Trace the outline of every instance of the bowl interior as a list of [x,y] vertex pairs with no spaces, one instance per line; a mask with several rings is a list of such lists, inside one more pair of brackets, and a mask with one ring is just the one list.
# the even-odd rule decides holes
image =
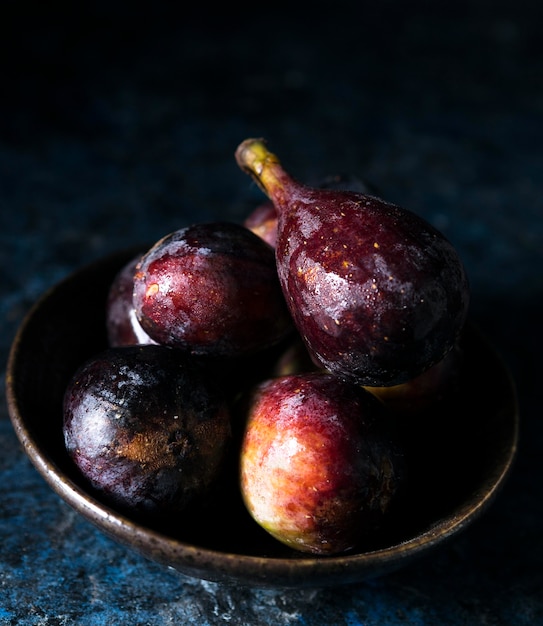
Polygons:
[[438,409],[399,425],[409,448],[410,476],[407,492],[384,529],[359,551],[338,557],[312,557],[290,550],[272,539],[250,519],[238,497],[219,500],[215,508],[194,519],[168,521],[151,526],[108,507],[81,478],[65,452],[62,435],[62,399],[65,387],[77,367],[87,358],[106,347],[105,305],[108,289],[115,275],[138,251],[126,250],[105,258],[74,273],[44,295],[25,318],[14,341],[9,358],[7,376],[8,407],[14,429],[31,461],[56,493],[106,534],[157,562],[173,567],[182,573],[206,579],[265,586],[318,586],[352,582],[397,568],[451,538],[484,511],[498,491],[510,469],[517,449],[518,415],[516,392],[511,378],[493,349],[479,333],[469,326],[462,339],[465,362],[460,387],[462,391]]

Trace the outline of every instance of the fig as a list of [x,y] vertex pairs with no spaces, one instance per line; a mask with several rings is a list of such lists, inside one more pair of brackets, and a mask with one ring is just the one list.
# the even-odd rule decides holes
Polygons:
[[240,224],[224,222],[195,223],[163,237],[143,255],[136,269],[134,280],[133,302],[137,317],[143,330],[158,344],[189,350],[194,354],[233,357],[256,353],[280,342],[294,327],[278,280],[273,249],[260,238]]
[[244,226],[253,232],[271,246],[275,249],[277,233],[277,214],[274,206],[271,201],[265,201],[257,206],[247,217],[243,222]]
[[183,513],[190,507],[203,504],[216,485],[227,457],[232,437],[230,409],[221,392],[213,386],[207,373],[194,359],[180,351],[163,346],[150,344],[146,345],[108,348],[82,364],[69,383],[65,392],[63,408],[63,432],[66,451],[86,481],[105,501],[124,511],[155,518]]
[[143,329],[137,318],[133,303],[134,276],[137,265],[141,259],[141,255],[136,255],[117,273],[109,289],[106,307],[106,326],[109,345],[113,347],[156,343]]
[[277,156],[270,152],[263,139],[247,139],[238,146],[235,155],[239,167],[251,176],[274,204],[277,214],[277,239],[275,251],[279,280],[294,322],[314,362],[336,375],[359,385],[388,386],[400,384],[416,377],[443,359],[456,343],[466,321],[469,303],[469,284],[465,269],[454,246],[433,226],[413,212],[374,196],[354,191],[316,188],[299,182],[284,169]]
[[247,403],[246,422],[240,449],[240,482],[242,497],[248,512],[261,527],[280,542],[298,551],[323,555],[340,554],[353,549],[378,531],[389,515],[404,479],[405,466],[400,446],[392,437],[383,407],[369,392],[344,381],[329,373],[320,371],[269,379],[256,386]]

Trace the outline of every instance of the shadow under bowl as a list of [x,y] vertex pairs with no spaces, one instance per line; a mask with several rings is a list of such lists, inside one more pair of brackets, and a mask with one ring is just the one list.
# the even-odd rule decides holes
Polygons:
[[80,269],[45,293],[27,314],[13,342],[7,366],[7,400],[11,422],[27,456],[51,488],[74,509],[111,538],[154,561],[187,575],[208,580],[264,587],[322,587],[356,582],[393,571],[443,545],[477,519],[495,498],[511,468],[518,447],[518,405],[514,383],[498,355],[481,334],[469,326],[461,342],[465,358],[460,391],[435,415],[428,415],[409,424],[410,453],[415,460],[405,498],[376,540],[355,552],[338,556],[310,556],[288,549],[270,537],[251,520],[240,500],[224,504],[196,524],[161,527],[144,523],[109,506],[85,483],[65,451],[62,432],[62,396],[69,379],[84,360],[106,347],[105,304],[109,287],[115,275],[138,251],[125,250]]

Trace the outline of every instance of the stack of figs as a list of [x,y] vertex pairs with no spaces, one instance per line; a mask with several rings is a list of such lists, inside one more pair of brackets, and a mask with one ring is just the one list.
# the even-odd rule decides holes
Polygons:
[[300,183],[288,173],[263,139],[246,139],[234,154],[239,167],[251,176],[267,197],[241,225],[231,222],[196,223],[169,234],[126,264],[111,284],[107,306],[108,348],[81,365],[65,390],[63,435],[68,454],[92,489],[118,509],[150,518],[182,518],[193,508],[205,506],[229,472],[249,518],[278,541],[298,551],[322,555],[340,554],[356,549],[385,523],[409,478],[409,460],[393,425],[437,401],[459,368],[459,341],[468,313],[469,288],[465,270],[452,244],[437,230],[412,212],[380,199],[363,182],[344,179],[315,186]]

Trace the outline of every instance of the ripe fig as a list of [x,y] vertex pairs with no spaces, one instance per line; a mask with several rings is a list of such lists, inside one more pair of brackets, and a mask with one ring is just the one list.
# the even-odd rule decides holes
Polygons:
[[211,385],[209,378],[194,360],[180,351],[158,345],[143,345],[111,348],[89,359],[74,375],[65,392],[63,430],[66,450],[81,473],[105,500],[123,510],[155,518],[183,512],[191,505],[204,502],[218,480],[231,444],[230,410],[221,393]]
[[142,328],[136,315],[133,303],[134,273],[142,255],[137,255],[122,268],[114,278],[109,290],[106,309],[106,323],[108,342],[111,347],[156,343]]
[[133,301],[138,320],[147,334],[158,343],[189,350],[195,354],[234,357],[255,353],[276,344],[293,329],[292,321],[278,280],[273,249],[243,225],[227,222],[195,224],[171,233],[163,238],[144,254],[135,271]]
[[279,541],[299,551],[325,555],[338,554],[351,550],[378,531],[389,513],[403,481],[404,462],[398,446],[389,435],[383,407],[368,391],[345,382],[331,374],[322,371],[269,379],[256,387],[248,403],[247,418],[240,451],[240,482],[243,500],[250,514],[258,524]]
[[242,170],[249,173],[273,202],[278,215],[276,257],[279,279],[294,321],[314,361],[334,374],[361,385],[386,386],[401,384],[419,375],[441,360],[455,345],[464,326],[469,306],[469,287],[465,269],[453,245],[434,227],[412,212],[373,196],[353,191],[315,188],[298,182],[282,166],[279,160],[260,139],[246,139],[236,149],[236,160]]

